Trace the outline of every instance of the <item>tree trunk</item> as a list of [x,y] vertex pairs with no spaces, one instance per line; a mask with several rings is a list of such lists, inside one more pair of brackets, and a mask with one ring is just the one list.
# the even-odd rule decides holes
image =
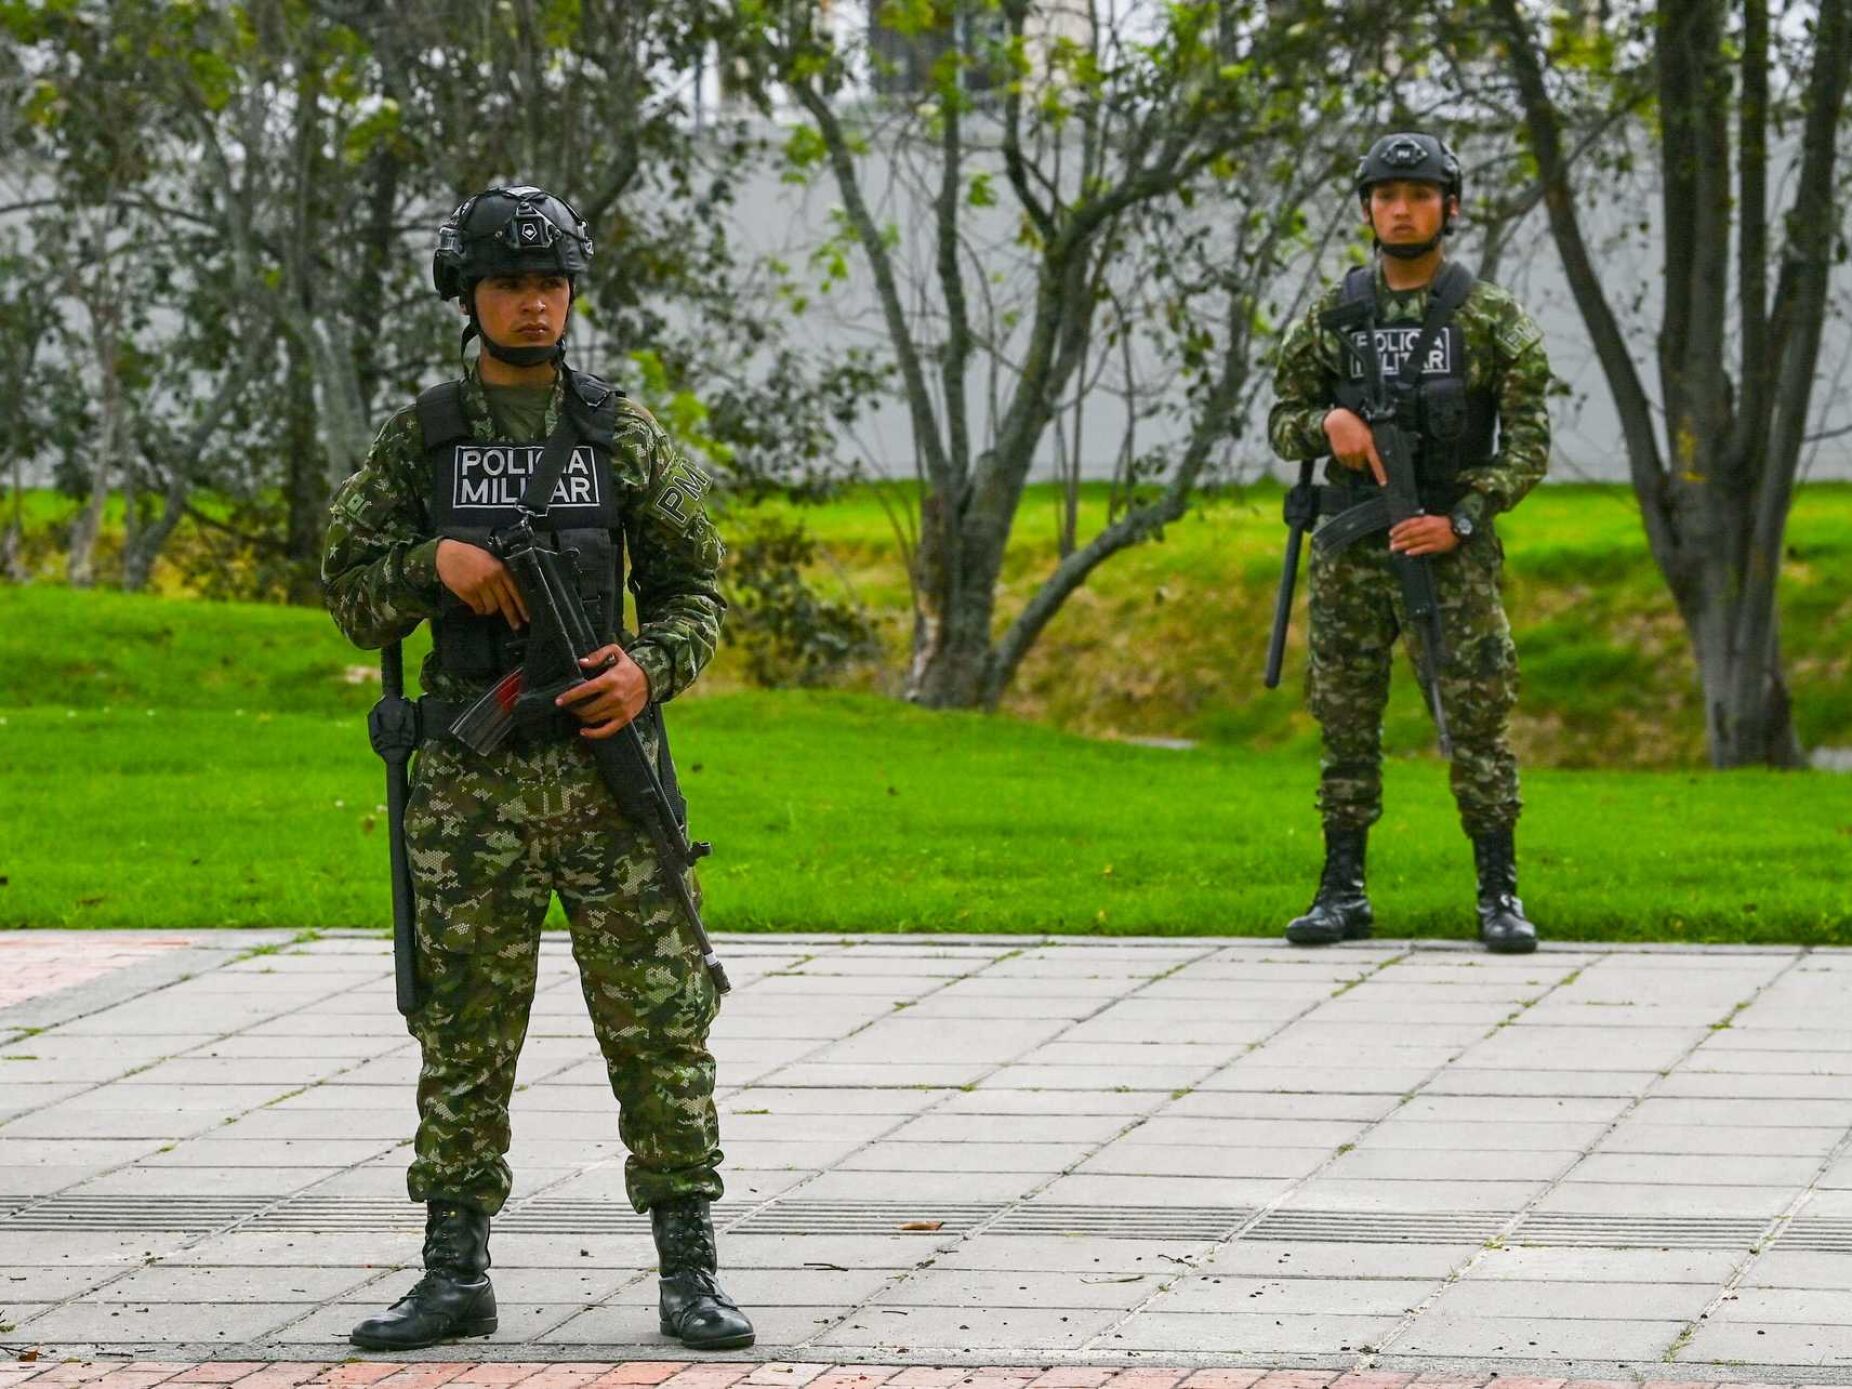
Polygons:
[[975,707],[980,703],[990,662],[990,631],[995,585],[973,572],[972,551],[955,510],[943,494],[934,492],[922,500],[919,543],[914,557],[914,588],[918,594],[912,659],[905,697],[930,708]]
[[[1793,723],[1791,701],[1781,670],[1778,640],[1771,641],[1769,651],[1750,656],[1720,643],[1713,633],[1722,623],[1706,622],[1694,630],[1694,644],[1706,706],[1708,738],[1713,765],[1721,768],[1760,765],[1790,768],[1806,765]],[[1761,679],[1756,683],[1745,683],[1745,664],[1752,666]]]
[[163,489],[162,512],[141,526],[125,541],[121,585],[126,592],[141,592],[149,585],[154,566],[167,542],[185,514],[188,490],[185,481],[177,473],[169,477]]
[[88,588],[96,582],[95,552],[123,438],[122,417],[124,406],[119,367],[118,305],[108,300],[87,304],[91,317],[92,343],[98,374],[99,418],[90,465],[90,494],[72,529],[67,560],[67,580],[73,588]]
[[10,513],[4,533],[0,535],[0,574],[13,583],[24,584],[29,578],[24,556],[23,519],[23,481],[20,460],[16,455],[12,462],[11,497]]
[[[1655,48],[1665,228],[1665,307],[1657,346],[1665,421],[1663,457],[1644,391],[1584,241],[1562,151],[1560,118],[1546,87],[1530,24],[1514,0],[1491,0],[1508,44],[1557,246],[1622,418],[1625,447],[1650,546],[1687,629],[1696,661],[1711,761],[1718,767],[1803,764],[1779,647],[1777,584],[1818,350],[1835,229],[1835,137],[1852,66],[1852,6],[1845,0],[1824,2],[1805,101],[1806,129],[1772,315],[1768,310],[1764,194],[1767,38],[1762,0],[1752,0],[1747,12],[1739,143],[1742,178],[1736,202],[1737,285],[1731,285],[1730,101],[1725,8],[1715,0],[1664,0]],[[1741,389],[1734,387],[1726,364],[1726,314],[1737,303]]]
[[291,602],[319,602],[318,578],[329,494],[317,424],[313,371],[306,346],[293,336],[286,339],[286,384],[284,449],[286,455],[285,496],[286,515],[285,544],[289,570],[288,597]]

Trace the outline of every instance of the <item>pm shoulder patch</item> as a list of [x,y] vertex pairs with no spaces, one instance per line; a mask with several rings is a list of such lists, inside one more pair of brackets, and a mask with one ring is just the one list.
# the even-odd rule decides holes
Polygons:
[[1520,314],[1496,335],[1498,343],[1514,359],[1542,340],[1542,331],[1529,315]]
[[662,474],[653,487],[647,503],[650,512],[677,533],[685,532],[700,513],[701,503],[711,486],[711,479],[686,459],[677,457]]

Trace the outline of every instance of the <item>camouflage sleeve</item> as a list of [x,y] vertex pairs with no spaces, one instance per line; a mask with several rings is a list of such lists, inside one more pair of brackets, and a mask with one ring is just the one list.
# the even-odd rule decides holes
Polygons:
[[1268,418],[1269,440],[1274,451],[1280,458],[1296,461],[1323,456],[1330,450],[1322,422],[1331,405],[1338,376],[1327,334],[1319,327],[1319,315],[1328,305],[1329,295],[1322,297],[1288,331],[1282,343],[1274,374],[1275,401]]
[[627,403],[614,432],[616,445],[640,460],[645,486],[628,509],[625,526],[631,558],[630,586],[636,600],[639,630],[629,653],[647,675],[653,700],[667,701],[687,688],[710,660],[716,647],[726,605],[717,583],[725,548],[703,502],[711,481],[677,451],[665,431],[645,410]]
[[1492,334],[1499,370],[1496,382],[1499,416],[1499,447],[1490,464],[1461,471],[1460,478],[1471,490],[1462,508],[1481,517],[1512,509],[1544,476],[1550,459],[1551,429],[1547,406],[1551,374],[1540,328],[1518,304],[1508,301]]
[[429,533],[420,481],[423,452],[414,413],[408,410],[393,417],[381,430],[361,467],[340,486],[332,500],[321,574],[327,606],[340,629],[357,646],[373,650],[404,636],[437,610],[440,586],[436,571],[437,538]]

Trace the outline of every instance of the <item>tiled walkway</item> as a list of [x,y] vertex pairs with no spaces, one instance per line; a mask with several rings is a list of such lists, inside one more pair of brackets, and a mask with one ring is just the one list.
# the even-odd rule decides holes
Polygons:
[[[1552,949],[1523,960],[1381,942],[1319,954],[1253,941],[746,937],[723,942],[736,985],[716,1030],[728,1196],[718,1209],[728,1284],[760,1324],[755,1361],[1063,1368],[1077,1389],[1124,1365],[1298,1367],[1323,1387],[1337,1371],[1615,1378],[1852,1382],[1852,954],[1822,951]],[[338,1362],[347,1328],[409,1285],[420,1213],[402,1195],[417,1056],[392,1005],[388,953],[376,937],[201,936],[193,945],[0,1012],[0,1343],[59,1356]],[[549,941],[515,1109],[517,1190],[492,1239],[502,1332],[460,1350],[474,1361],[620,1362],[674,1351],[656,1333],[648,1226],[625,1203],[614,1113],[564,943]]]
[[[846,1365],[812,1362],[710,1362],[650,1361],[577,1363],[428,1361],[403,1366],[392,1363],[83,1361],[47,1367],[0,1365],[0,1389],[15,1389],[29,1381],[35,1389],[83,1385],[87,1389],[153,1389],[157,1386],[213,1386],[217,1389],[497,1389],[755,1389],[1493,1389],[1636,1389],[1639,1381],[1459,1376],[1416,1372],[1271,1370],[1251,1368],[1012,1366],[963,1367]],[[1714,1381],[1722,1389],[1785,1389],[1779,1384]],[[1691,1389],[1668,1380],[1657,1389]]]

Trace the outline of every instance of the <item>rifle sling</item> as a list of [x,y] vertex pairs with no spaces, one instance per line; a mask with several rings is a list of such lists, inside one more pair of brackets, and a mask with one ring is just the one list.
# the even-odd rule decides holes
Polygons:
[[583,435],[575,408],[576,384],[570,371],[562,367],[564,398],[558,423],[546,441],[518,505],[536,519],[546,514],[561,477]]

